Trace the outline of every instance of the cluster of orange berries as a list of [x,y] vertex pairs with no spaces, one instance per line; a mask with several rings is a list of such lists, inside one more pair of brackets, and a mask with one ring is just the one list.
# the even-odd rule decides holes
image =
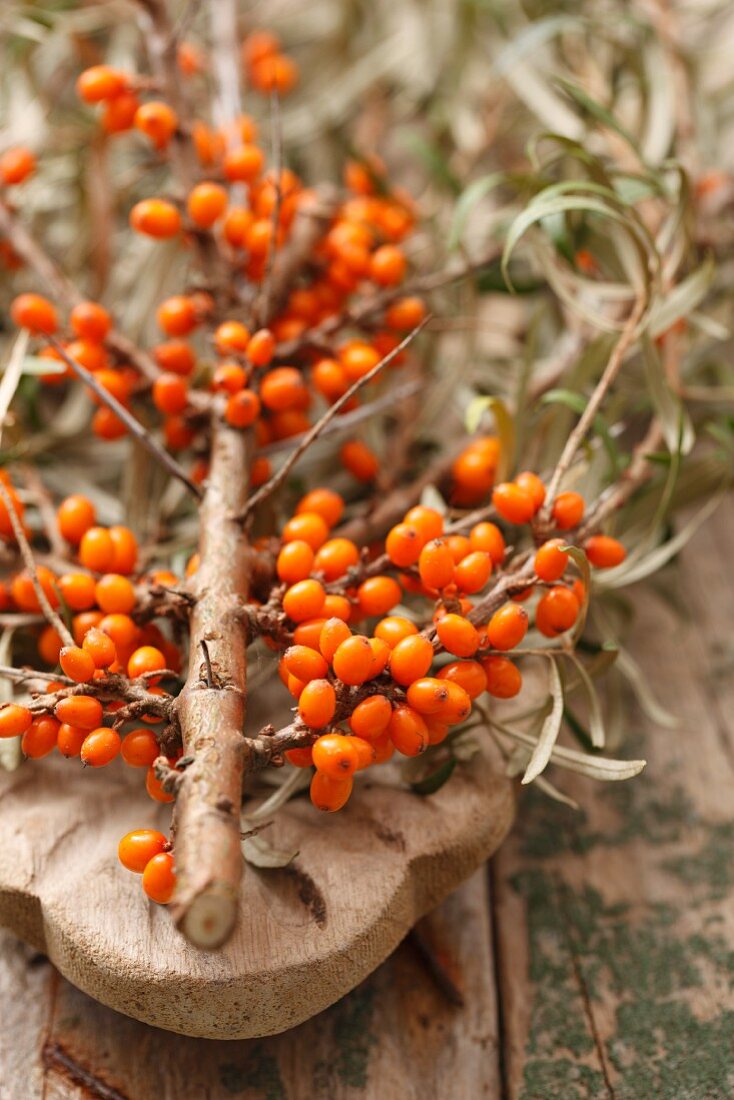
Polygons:
[[[297,702],[298,722],[307,743],[285,753],[293,765],[316,768],[311,785],[312,802],[321,809],[337,810],[349,799],[355,771],[389,760],[395,750],[412,757],[441,742],[471,714],[472,701],[485,692],[497,698],[511,698],[521,690],[522,678],[518,667],[506,654],[521,645],[531,621],[522,603],[541,588],[534,612],[534,626],[543,636],[555,638],[574,627],[586,595],[580,577],[567,584],[563,579],[570,561],[563,537],[550,538],[536,550],[528,585],[490,614],[482,615],[481,594],[505,561],[506,543],[500,527],[487,519],[469,527],[466,534],[447,532],[443,515],[427,506],[414,506],[387,535],[382,556],[369,561],[352,540],[330,534],[342,517],[344,502],[336,492],[323,488],[306,494],[283,529],[276,570],[284,587],[280,599],[288,641],[279,663],[280,678]],[[527,473],[494,489],[493,504],[500,517],[514,526],[529,522],[544,503],[545,489],[537,475]],[[617,564],[625,557],[622,544],[606,536],[593,536],[585,546],[590,563],[601,568]],[[552,515],[557,529],[566,530],[581,522],[584,500],[573,492],[558,496]],[[433,616],[425,626],[426,611],[415,605],[416,597],[433,602]],[[498,454],[496,439],[477,442],[478,452]],[[282,635],[274,633],[265,640],[274,648],[283,648]],[[412,601],[401,615],[394,612],[404,601]]]
[[[119,756],[128,766],[146,769],[146,788],[151,798],[163,802],[173,801],[157,779],[152,763],[162,754],[158,738],[151,726],[163,721],[158,712],[139,715],[145,724],[120,733],[114,726],[104,725],[105,718],[114,721],[126,703],[115,695],[116,676],[143,683],[148,697],[168,698],[168,694],[159,684],[161,675],[178,673],[181,662],[180,650],[153,621],[140,626],[134,617],[145,586],[177,586],[180,578],[168,571],[158,570],[134,582],[138,558],[137,540],[127,526],[99,526],[92,502],[79,494],[64,499],[55,514],[59,532],[78,557],[79,569],[56,575],[45,564],[36,565],[36,579],[52,608],[60,608],[68,620],[74,644],[66,645],[53,624],[42,628],[36,642],[41,662],[58,670],[77,685],[89,685],[89,694],[67,688],[67,681],[50,681],[46,692],[54,697],[48,708],[8,704],[0,709],[0,737],[21,736],[21,748],[26,757],[37,760],[57,749],[60,754],[96,768],[109,765]],[[31,575],[25,570],[0,586],[0,607],[37,615],[42,610]],[[168,900],[162,887],[164,869],[171,873],[172,857],[167,848],[143,877],[144,890],[156,901]],[[0,504],[0,532],[5,533],[9,526],[7,510]],[[22,507],[13,489],[18,515],[22,517]],[[13,486],[2,476],[9,492]]]

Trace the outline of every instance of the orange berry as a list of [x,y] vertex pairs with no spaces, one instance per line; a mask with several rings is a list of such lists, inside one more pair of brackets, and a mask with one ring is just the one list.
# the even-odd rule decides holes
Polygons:
[[343,366],[334,359],[321,359],[312,367],[311,378],[314,387],[328,402],[332,403],[342,396],[350,386]]
[[288,761],[296,767],[303,768],[309,768],[313,766],[312,753],[311,746],[291,749],[285,751],[285,756]]
[[334,653],[332,663],[335,675],[344,683],[350,685],[360,685],[371,677],[373,665],[373,651],[369,641],[365,636],[356,635],[348,638],[341,642]]
[[79,551],[79,558],[82,565],[91,570],[98,572],[104,572],[111,569],[114,558],[114,543],[108,530],[98,526],[94,526],[87,529],[80,540]]
[[440,744],[447,736],[450,731],[450,725],[434,716],[430,716],[424,719],[428,731],[429,743],[431,745]]
[[340,349],[339,356],[341,364],[345,372],[348,381],[352,383],[362,378],[372,370],[381,361],[381,355],[372,345],[362,341],[353,340]]
[[358,761],[358,755],[351,737],[338,733],[329,733],[323,735],[316,740],[312,748],[313,762],[318,771],[329,778],[337,780],[352,776],[357,769]]
[[234,362],[224,362],[217,367],[213,375],[211,388],[216,392],[224,392],[230,394],[235,394],[244,388],[247,380],[246,372],[240,365]]
[[411,634],[396,643],[391,650],[390,661],[390,673],[393,679],[400,685],[407,686],[416,680],[425,677],[431,666],[434,656],[433,644],[424,636],[420,634]]
[[319,650],[319,643],[321,631],[327,619],[324,612],[320,617],[305,621],[297,625],[293,633],[293,640],[295,645],[302,645],[314,650]]
[[328,662],[332,662],[336,651],[343,641],[352,637],[351,630],[341,618],[331,617],[324,624],[321,630],[319,640],[319,648],[321,653]]
[[515,484],[529,494],[533,501],[536,512],[541,507],[544,502],[546,494],[545,486],[540,478],[534,472],[526,471],[519,474],[515,479]]
[[79,757],[82,745],[89,730],[63,722],[58,726],[57,739],[57,747],[60,754],[68,758],[75,757]]
[[109,528],[109,535],[113,544],[113,559],[110,569],[116,573],[127,575],[133,573],[137,564],[138,546],[136,538],[130,529],[121,525],[115,525]]
[[375,763],[377,754],[374,745],[367,740],[354,735],[351,739],[358,756],[357,770],[363,770]]
[[499,515],[508,522],[519,525],[529,522],[535,513],[535,506],[533,498],[529,493],[515,484],[506,482],[498,485],[494,488],[492,495],[492,502]]
[[482,664],[474,660],[463,660],[450,663],[442,667],[437,674],[437,679],[448,680],[459,685],[469,695],[470,699],[476,698],[486,690],[487,684],[487,677]]
[[392,563],[402,568],[412,566],[417,562],[425,541],[417,527],[407,523],[401,523],[392,528],[386,537],[385,548],[389,558]]
[[24,146],[17,146],[6,150],[0,157],[0,180],[6,185],[13,185],[21,183],[34,172],[36,165],[36,159],[31,150]]
[[234,353],[242,354],[246,352],[251,337],[248,328],[240,322],[232,320],[220,323],[215,332],[214,339],[217,352],[221,355],[226,355]]
[[106,634],[114,643],[118,651],[123,652],[128,651],[139,639],[140,631],[136,624],[128,615],[121,613],[113,613],[102,617],[98,624],[100,630]]
[[265,156],[263,150],[257,145],[248,142],[235,149],[229,150],[225,155],[223,162],[223,169],[225,177],[232,182],[245,182],[249,183],[256,179],[262,172],[265,162]]
[[254,333],[248,342],[246,353],[248,360],[256,367],[268,367],[274,355],[276,345],[275,338],[270,329],[264,328]]
[[160,754],[160,750],[156,736],[151,730],[142,727],[133,730],[124,736],[121,745],[121,754],[125,763],[133,767],[150,767]]
[[191,348],[183,340],[172,340],[153,347],[153,355],[158,366],[164,371],[186,377],[192,373],[196,364],[196,358]]
[[66,497],[57,510],[56,517],[59,531],[63,538],[74,545],[78,544],[86,531],[96,523],[96,514],[94,506],[89,499],[79,494]]
[[316,729],[324,727],[333,719],[336,708],[336,696],[333,686],[325,679],[313,679],[305,685],[299,697],[298,711],[303,722],[308,726]]
[[344,510],[344,502],[342,497],[332,490],[324,488],[317,488],[308,493],[300,500],[296,509],[296,514],[315,513],[321,516],[329,527],[334,527],[341,520]]
[[21,705],[9,703],[0,707],[0,738],[7,738],[23,734],[31,725],[33,718],[31,711]]
[[138,107],[134,120],[134,126],[150,140],[159,150],[166,147],[175,133],[178,126],[178,119],[174,110],[166,103],[159,101],[150,101]]
[[471,657],[479,647],[480,637],[478,632],[471,622],[463,616],[449,613],[439,619],[436,628],[438,637],[444,647],[448,652],[460,657]]
[[[127,666],[127,673],[129,677],[136,678],[151,672],[162,670],[166,668],[165,656],[157,647],[146,645],[136,649],[129,658]],[[148,683],[156,683],[155,678]]]
[[418,628],[412,621],[400,616],[389,616],[381,620],[375,628],[375,636],[386,642],[392,650],[404,639],[418,634]]
[[317,770],[312,777],[310,788],[310,796],[312,804],[318,809],[323,811],[332,812],[339,810],[345,805],[351,794],[353,787],[353,780],[351,776],[341,779],[333,779]]
[[488,494],[494,484],[496,472],[496,463],[493,456],[489,457],[480,451],[470,447],[456,458],[452,466],[452,477],[454,482],[457,498],[461,503],[472,504],[480,500]]
[[340,450],[340,458],[343,465],[357,480],[365,482],[372,481],[378,473],[379,465],[377,458],[367,445],[359,440],[352,440],[344,443]]
[[422,548],[419,557],[419,572],[421,580],[425,586],[431,589],[441,589],[453,581],[455,570],[454,562],[449,548],[442,539],[433,539]]
[[423,677],[414,681],[409,685],[407,693],[408,704],[422,715],[438,713],[447,702],[449,698],[449,691],[446,683],[434,677]]
[[318,616],[322,610],[326,594],[321,583],[314,579],[306,579],[293,584],[284,595],[282,603],[285,614],[294,622],[298,623]]
[[76,90],[80,98],[90,105],[106,100],[113,99],[128,89],[128,79],[126,74],[105,65],[97,65],[86,69],[77,77]]
[[320,652],[302,645],[293,645],[286,650],[283,657],[283,662],[289,673],[306,682],[311,680],[322,679],[326,674],[328,670],[327,662]]
[[164,300],[159,306],[156,312],[156,317],[159,327],[169,336],[184,336],[191,332],[196,326],[199,320],[196,306],[190,298],[182,295],[176,295]]
[[421,505],[412,508],[406,513],[403,522],[417,529],[425,542],[437,539],[443,535],[444,527],[443,515],[434,509]]
[[55,717],[61,722],[86,730],[97,728],[102,720],[103,712],[102,706],[98,699],[87,695],[71,695],[59,701],[54,708]]
[[82,745],[80,755],[83,764],[95,767],[106,766],[114,760],[120,751],[121,740],[119,734],[114,730],[104,727],[100,727],[88,733]]
[[439,709],[435,714],[436,719],[449,725],[459,724],[471,714],[471,699],[467,691],[457,682],[451,679],[446,679],[438,683],[443,683],[447,691],[447,696]]
[[139,233],[155,239],[166,239],[177,235],[181,228],[181,216],[177,208],[171,203],[161,199],[152,198],[138,202],[130,211],[129,222],[132,229]]
[[387,667],[390,655],[390,648],[385,642],[380,639],[375,637],[368,638],[372,653],[372,663],[370,671],[369,679],[376,677]]
[[112,99],[108,99],[105,103],[101,118],[102,129],[109,134],[114,134],[128,131],[133,128],[135,116],[139,106],[139,100],[135,92],[123,92]]
[[52,303],[42,296],[31,293],[26,293],[15,298],[11,304],[10,315],[13,322],[16,326],[27,329],[31,332],[52,335],[58,330],[58,314]]
[[314,560],[314,552],[310,544],[300,538],[285,544],[281,549],[278,555],[276,566],[277,573],[280,580],[289,584],[294,584],[299,581],[306,579],[312,571]]
[[534,570],[538,577],[545,582],[553,582],[559,579],[565,571],[569,560],[568,554],[561,549],[565,544],[563,539],[557,538],[546,541],[537,551],[534,560]]
[[580,608],[578,598],[572,589],[561,586],[555,586],[547,591],[540,599],[536,608],[536,626],[540,632],[549,637],[554,637],[572,627],[576,621]]
[[404,280],[407,264],[403,251],[392,244],[379,247],[373,254],[370,261],[370,279],[382,286],[395,286]]
[[162,852],[153,856],[148,862],[143,871],[142,878],[143,889],[148,897],[158,904],[165,905],[169,903],[175,890],[176,880],[173,855],[169,852]]
[[230,396],[227,402],[224,415],[227,422],[233,427],[240,429],[245,429],[251,426],[260,414],[261,408],[260,401],[256,393],[250,389],[243,389]]
[[57,739],[60,723],[53,718],[45,716],[35,719],[22,736],[21,747],[26,758],[39,759],[49,754],[57,746]]
[[259,91],[287,95],[297,83],[298,77],[298,69],[293,59],[281,54],[278,54],[265,58],[253,64],[250,74],[251,84]]
[[85,683],[93,678],[96,667],[90,654],[80,647],[74,646],[64,646],[61,650],[59,656],[59,662],[64,673],[76,682]]
[[416,756],[425,751],[429,743],[429,737],[427,725],[422,715],[410,706],[400,704],[393,709],[388,727],[388,735],[393,746],[402,754],[408,756]]
[[486,551],[473,551],[462,558],[455,568],[454,580],[460,591],[469,594],[473,594],[485,587],[492,570],[492,558]]
[[457,566],[471,551],[471,545],[468,537],[456,534],[446,536],[445,541],[451,552],[453,561]]
[[387,326],[400,332],[406,332],[416,327],[422,322],[426,315],[426,304],[418,297],[406,297],[397,300],[388,307],[385,316]]
[[40,658],[48,665],[55,666],[58,662],[60,651],[62,646],[62,642],[59,633],[51,626],[47,626],[42,631],[38,640],[38,650]]
[[[41,606],[33,582],[29,573],[24,571],[13,577],[10,588],[11,595],[14,602],[19,610],[34,613],[41,613]],[[36,571],[36,578],[49,603],[54,607],[58,607],[59,599],[55,587],[56,577],[46,566],[37,566]]]
[[612,568],[622,563],[626,557],[626,551],[624,547],[618,540],[606,535],[595,535],[587,540],[583,548],[591,565],[597,568]]
[[349,621],[352,615],[352,605],[347,597],[340,595],[327,593],[322,613],[325,618],[338,618],[344,621],[345,623]]
[[505,553],[505,542],[501,531],[496,525],[490,522],[482,522],[473,527],[470,533],[470,543],[473,550],[485,552],[489,554],[493,565],[499,565],[503,562]]
[[375,758],[373,762],[377,764],[385,763],[391,759],[395,751],[395,747],[392,742],[389,735],[389,731],[386,731],[383,735],[377,738],[373,742],[373,747],[375,751]]
[[371,741],[379,738],[384,734],[388,727],[392,713],[392,705],[386,697],[381,695],[374,695],[365,699],[356,706],[349,719],[349,725],[353,733],[359,737]]
[[98,628],[93,627],[86,633],[81,646],[92,658],[96,669],[107,668],[116,661],[117,655],[115,644],[110,637]]
[[[327,581],[333,581],[345,575],[350,568],[356,566],[359,561],[359,552],[355,544],[350,540],[343,538],[329,539],[319,548],[314,558],[313,567],[314,571],[321,572]],[[310,513],[301,513],[305,516]]]
[[368,579],[359,585],[357,592],[359,603],[359,610],[362,616],[372,617],[385,615],[402,599],[402,590],[398,582],[389,576],[377,576]]
[[158,779],[152,766],[150,766],[146,774],[146,790],[150,798],[157,802],[166,803],[170,803],[174,801],[175,797],[164,789],[161,783]]
[[166,372],[158,376],[153,385],[152,392],[153,402],[159,411],[166,414],[177,414],[183,411],[188,406],[188,387],[186,381],[181,377],[173,373]]
[[249,67],[266,58],[277,55],[280,51],[281,42],[278,36],[270,31],[262,30],[256,30],[247,35],[242,47],[242,55],[243,63]]
[[142,874],[146,866],[153,857],[165,851],[168,846],[168,841],[162,833],[151,829],[140,829],[129,832],[121,839],[118,846],[118,858],[126,869],[135,873]]
[[264,406],[273,411],[280,411],[296,407],[301,407],[308,395],[301,372],[293,367],[286,366],[273,368],[262,380],[260,388],[260,396]]
[[515,697],[520,691],[522,684],[522,676],[516,665],[506,657],[494,655],[490,655],[482,659],[482,666],[485,672],[487,681],[487,690],[491,696],[504,699]]
[[107,573],[100,578],[95,587],[95,594],[98,607],[105,613],[121,613],[126,614],[132,611],[136,603],[135,589],[129,579],[119,574]]
[[519,645],[525,636],[528,628],[528,617],[523,608],[513,603],[507,603],[492,616],[487,628],[487,637],[491,647],[502,651],[511,649]]
[[283,541],[287,543],[295,540],[306,541],[316,552],[326,541],[329,534],[329,528],[322,516],[314,512],[304,512],[294,516],[288,521],[283,529],[282,536]]
[[585,510],[585,503],[582,496],[578,492],[569,491],[558,494],[553,503],[552,514],[557,528],[561,530],[569,530],[577,526],[583,518]]

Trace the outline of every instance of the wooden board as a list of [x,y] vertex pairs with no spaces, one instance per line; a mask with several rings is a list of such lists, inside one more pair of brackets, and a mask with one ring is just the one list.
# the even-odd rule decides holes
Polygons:
[[[503,1094],[514,1100],[613,1098],[617,1100],[729,1100],[734,1094],[734,676],[732,556],[734,549],[734,505],[730,500],[685,550],[680,564],[657,583],[665,599],[637,587],[634,597],[637,614],[633,650],[657,698],[681,720],[677,730],[660,729],[637,710],[624,753],[648,758],[647,771],[631,783],[603,788],[577,777],[551,776],[584,807],[581,815],[533,794],[520,799],[517,827],[494,861],[496,939],[501,979],[505,1077]],[[683,617],[669,606],[671,596],[685,604]]]
[[[410,939],[358,988],[320,1016],[283,1035],[259,1040],[230,1042],[184,1038],[149,1027],[104,1008],[66,982],[53,969],[8,934],[0,932],[0,1100],[220,1100],[230,1096],[248,1100],[419,1100],[435,1096],[462,1100],[491,1100],[498,1095],[499,1067],[494,978],[489,933],[485,874],[479,871],[418,927],[463,997],[464,1007],[456,1006],[444,995]],[[8,1010],[21,1002],[29,1007],[20,1014]]]
[[86,774],[77,762],[48,758],[0,778],[0,921],[48,956],[70,981],[105,1004],[145,1022],[188,1035],[233,1039],[280,1032],[323,1010],[356,985],[396,948],[415,921],[450,893],[494,851],[511,825],[514,801],[511,787],[487,752],[458,767],[449,783],[431,797],[419,797],[403,787],[387,787],[367,778],[358,787],[348,807],[337,815],[320,815],[305,798],[291,801],[268,832],[275,846],[300,852],[288,868],[262,871],[246,867],[238,927],[232,940],[218,953],[196,951],[175,931],[165,910],[148,903],[137,877],[121,869],[116,857],[118,839],[131,828],[163,824],[171,809],[152,803],[131,771],[116,763],[102,774]]

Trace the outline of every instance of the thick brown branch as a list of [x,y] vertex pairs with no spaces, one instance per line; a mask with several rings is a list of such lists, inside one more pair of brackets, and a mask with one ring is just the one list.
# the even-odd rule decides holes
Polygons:
[[[251,553],[235,515],[242,510],[247,497],[248,435],[218,423],[213,432],[209,479],[200,512],[200,562],[194,581],[197,602],[190,620],[189,675],[175,705],[186,757],[192,758],[180,781],[174,816],[175,848],[178,885],[171,907],[175,921],[191,942],[202,948],[213,949],[227,941],[236,921],[242,864],[240,845],[240,806],[246,750],[244,736],[247,629],[245,611],[251,568]],[[203,642],[210,661],[203,655]]]

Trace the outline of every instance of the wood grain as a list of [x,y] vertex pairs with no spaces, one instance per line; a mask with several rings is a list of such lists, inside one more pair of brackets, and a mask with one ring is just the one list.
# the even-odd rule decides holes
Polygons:
[[346,810],[336,816],[318,814],[304,797],[289,804],[268,833],[276,846],[300,851],[292,866],[272,871],[245,870],[239,923],[233,938],[219,953],[201,952],[185,942],[174,929],[168,913],[146,901],[138,877],[123,871],[116,859],[117,841],[130,827],[164,826],[168,810],[146,797],[131,770],[115,764],[102,774],[87,774],[74,762],[48,758],[0,778],[0,920],[38,950],[43,950],[70,981],[105,1004],[145,1022],[185,1034],[229,1039],[272,1034],[293,1026],[336,1001],[386,959],[416,921],[466,879],[500,843],[511,824],[514,800],[511,787],[487,752],[457,768],[450,782],[429,798],[364,779]]
[[584,807],[582,815],[533,795],[520,800],[517,827],[494,861],[497,935],[501,980],[506,1095],[514,1100],[613,1098],[620,1100],[725,1100],[734,1094],[731,1038],[734,1026],[734,794],[734,652],[730,632],[734,603],[730,578],[734,531],[734,505],[728,501],[714,521],[698,534],[660,586],[686,604],[683,615],[649,590],[635,590],[636,623],[631,647],[659,700],[680,719],[677,730],[663,730],[636,711],[624,750],[649,759],[644,775],[627,785],[603,788],[577,777],[551,776]]
[[362,985],[318,1017],[281,1036],[257,1040],[228,1042],[187,1038],[160,1031],[105,1009],[58,976],[49,965],[28,965],[29,952],[5,933],[0,933],[0,1003],[3,1011],[20,998],[32,997],[33,1012],[0,1032],[0,1100],[220,1100],[228,1095],[251,1100],[358,1100],[378,1096],[383,1100],[424,1100],[426,1096],[451,1097],[455,1100],[491,1100],[498,1095],[498,1040],[485,873],[480,870],[419,926],[464,998],[464,1008],[451,1004],[441,992],[409,939]]

